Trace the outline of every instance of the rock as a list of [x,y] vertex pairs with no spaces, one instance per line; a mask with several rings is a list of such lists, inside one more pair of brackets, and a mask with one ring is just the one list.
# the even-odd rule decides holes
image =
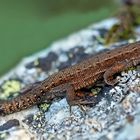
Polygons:
[[[87,139],[90,140],[94,139],[97,140],[102,139],[109,140],[137,139],[140,137],[139,133],[140,123],[139,119],[140,117],[140,71],[137,69],[132,69],[128,71],[122,72],[118,75],[119,83],[115,87],[107,86],[100,88],[91,87],[85,91],[85,94],[89,95],[88,91],[91,91],[94,96],[88,99],[96,100],[94,106],[85,106],[82,108],[86,111],[84,112],[77,106],[72,107],[72,113],[70,114],[68,105],[65,98],[56,99],[52,103],[48,104],[44,102],[40,105],[32,107],[32,108],[3,117],[0,117],[0,139],[22,139],[34,139],[55,140],[64,139],[75,140],[79,139],[83,140]],[[119,46],[125,43],[130,41],[126,40],[122,42],[117,42],[111,45],[106,48],[103,44],[104,35],[111,26],[116,23],[116,19],[108,19],[99,23],[95,24],[64,39],[54,43],[48,48],[32,56],[26,58],[15,68],[9,73],[4,76],[0,79],[1,88],[0,89],[0,99],[10,99],[20,94],[20,90],[28,85],[36,84],[40,81],[43,80],[51,74],[69,66],[77,63],[84,59],[101,52],[107,49],[111,49]],[[136,41],[129,39],[132,41]]]

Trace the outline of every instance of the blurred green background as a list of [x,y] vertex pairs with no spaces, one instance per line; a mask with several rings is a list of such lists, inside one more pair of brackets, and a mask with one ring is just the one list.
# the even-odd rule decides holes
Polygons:
[[19,62],[26,56],[30,55],[48,46],[54,41],[58,39],[62,38],[69,34],[79,30],[79,29],[83,28],[92,23],[103,19],[112,15],[117,7],[115,2],[112,0],[26,0],[22,1],[18,0],[14,0],[10,1],[6,0],[0,0],[0,76],[8,71],[15,65]]

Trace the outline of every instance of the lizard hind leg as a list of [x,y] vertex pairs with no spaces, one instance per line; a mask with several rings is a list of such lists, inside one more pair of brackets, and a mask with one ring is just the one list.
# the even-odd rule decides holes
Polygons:
[[[86,100],[86,94],[83,93],[86,93],[81,90],[77,91],[75,91],[72,85],[70,84],[72,83],[64,83],[66,84],[62,84],[58,86],[53,88],[50,92],[53,96],[53,97],[57,97],[66,96],[66,99],[69,105],[70,109],[70,113],[71,115],[71,110],[72,106],[74,106],[78,105],[81,109],[84,113],[85,111],[82,106],[83,105],[87,105],[96,103],[95,102],[95,100],[91,101],[90,102],[87,98]],[[63,93],[66,92],[66,94]]]
[[75,101],[76,95],[75,97],[75,92],[73,87],[70,83],[66,83],[61,85],[60,85],[56,87],[51,90],[51,93],[55,94],[55,98],[56,97],[60,96],[60,93],[62,93],[66,92],[66,98],[68,105],[69,103],[70,111],[70,115],[72,111],[72,106],[78,105],[78,107],[79,105],[81,109],[81,107],[77,101],[76,99]]
[[[50,98],[54,97],[52,98],[57,97],[67,96],[66,97],[67,103],[68,103],[70,107],[70,111],[71,113],[71,108],[72,106],[77,104],[75,101],[75,92],[73,87],[70,83],[64,83],[66,84],[62,84],[58,86],[57,86],[52,89],[51,90],[50,92],[52,97]],[[46,95],[49,96],[51,95]]]
[[85,91],[81,89],[77,91],[73,92],[73,93],[72,95],[72,90],[68,89],[70,90],[67,90],[66,97],[68,103],[70,107],[70,112],[71,114],[71,110],[72,106],[76,106],[76,105],[80,107],[80,108],[85,114],[85,107],[84,109],[83,105],[93,105],[97,103],[96,97],[93,97],[93,93],[92,95],[91,92],[87,91]]

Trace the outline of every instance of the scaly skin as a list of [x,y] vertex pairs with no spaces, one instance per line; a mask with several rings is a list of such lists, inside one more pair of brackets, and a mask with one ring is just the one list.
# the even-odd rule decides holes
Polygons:
[[[30,90],[25,91],[25,94],[23,94],[9,101],[5,101],[0,104],[0,115],[2,116],[22,110],[30,107],[36,104],[40,103],[44,100],[48,100],[49,101],[57,97],[61,96],[65,96],[70,106],[72,105],[81,104],[85,104],[89,102],[77,102],[74,97],[75,93],[76,92],[83,88],[87,87],[94,84],[95,82],[101,78],[104,78],[104,81],[109,85],[114,85],[117,81],[111,77],[116,73],[128,68],[128,67],[135,66],[140,63],[140,41],[135,43],[124,46],[118,48],[110,51],[104,52],[93,57],[83,61],[80,63],[53,74],[36,86],[34,87]],[[65,92],[66,90],[66,95],[65,94],[64,90]]]

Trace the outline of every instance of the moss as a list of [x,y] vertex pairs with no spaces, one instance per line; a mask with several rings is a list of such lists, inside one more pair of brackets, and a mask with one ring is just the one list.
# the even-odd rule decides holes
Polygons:
[[127,71],[132,70],[130,71],[135,70],[136,70],[136,67],[130,67],[124,71]]
[[0,136],[0,140],[4,140],[7,139],[7,138],[9,134],[8,132],[3,132],[5,133],[1,133]]
[[34,66],[38,66],[39,64],[39,60],[37,58],[34,62]]
[[7,80],[9,81],[5,81],[1,86],[2,95],[1,93],[0,95],[0,99],[4,99],[4,100],[11,96],[17,96],[19,91],[20,91],[21,87],[21,85],[19,81],[15,80]]
[[38,112],[33,116],[33,120],[31,124],[30,123],[31,126],[30,127],[31,129],[36,131],[37,132],[43,132],[45,128],[46,124],[46,119],[44,113],[40,112]]
[[39,108],[42,112],[46,112],[48,109],[50,105],[46,103],[43,103],[39,105]]
[[116,42],[122,40],[127,40],[131,38],[135,39],[135,34],[134,30],[135,26],[139,25],[140,23],[140,11],[139,9],[140,7],[135,5],[133,6],[124,6],[122,11],[121,9],[119,13],[118,11],[118,17],[120,21],[121,22],[117,23],[113,26],[112,27],[108,32],[105,37],[105,44],[110,44],[108,43]]
[[91,91],[93,95],[94,96],[95,96],[100,92],[101,88],[97,88],[99,87],[95,88],[96,89],[92,88]]

